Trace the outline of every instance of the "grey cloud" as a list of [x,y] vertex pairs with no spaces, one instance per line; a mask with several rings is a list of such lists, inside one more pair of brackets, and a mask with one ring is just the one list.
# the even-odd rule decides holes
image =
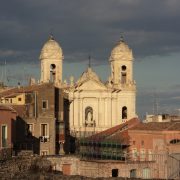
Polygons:
[[[120,36],[121,32],[124,32],[125,38],[135,54],[135,57],[143,57],[155,55],[165,55],[171,52],[178,52],[180,49],[180,37],[179,33],[180,27],[179,21],[180,13],[179,9],[180,3],[178,0],[172,1],[165,0],[163,1],[157,0],[155,4],[147,0],[128,0],[124,1],[110,0],[93,0],[89,1],[79,0],[74,1],[60,0],[26,0],[14,0],[10,2],[6,1],[2,1],[0,9],[0,18],[1,22],[0,27],[1,32],[0,37],[1,49],[17,51],[35,52],[37,53],[30,53],[31,59],[38,59],[41,47],[46,40],[49,33],[53,32],[57,40],[61,45],[64,51],[65,57],[67,57],[66,61],[82,61],[76,55],[73,59],[74,54],[82,54],[86,55],[93,51],[96,60],[97,58],[99,62],[106,63],[109,57],[112,48]],[[13,57],[18,61],[18,57]]]

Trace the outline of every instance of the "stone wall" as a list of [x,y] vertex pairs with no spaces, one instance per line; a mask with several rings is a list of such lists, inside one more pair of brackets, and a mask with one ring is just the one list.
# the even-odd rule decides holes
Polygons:
[[80,158],[73,156],[60,156],[58,157],[49,157],[48,160],[51,161],[53,169],[59,171],[63,171],[61,172],[65,175],[76,175],[94,178],[109,178],[113,176],[113,170],[117,171],[117,177],[131,178],[134,177],[150,179],[156,178],[155,179],[161,178],[162,179],[167,177],[167,168],[166,164],[162,163],[162,159],[161,155],[157,161],[158,162],[152,161],[146,161],[142,162],[137,161],[131,162],[125,162],[114,160],[81,160]]
[[11,159],[5,160],[1,160],[0,163],[0,177],[5,179],[9,179],[12,178],[18,174],[25,173],[26,173],[29,171],[44,171],[46,172],[52,169],[51,162],[46,159],[47,158],[37,157],[32,157],[30,156],[26,157],[18,156],[20,157],[15,157]]

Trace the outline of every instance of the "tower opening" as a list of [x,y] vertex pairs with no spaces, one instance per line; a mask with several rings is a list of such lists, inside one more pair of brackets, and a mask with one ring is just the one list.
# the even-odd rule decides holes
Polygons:
[[122,84],[126,84],[126,79],[127,75],[126,77],[126,72],[122,72],[121,75],[121,82]]
[[122,71],[125,71],[126,70],[126,66],[124,64],[122,67]]
[[127,75],[126,70],[127,68],[124,64],[121,68],[121,83],[124,84],[125,84],[127,80],[125,79],[127,79]]
[[50,82],[55,82],[56,72],[56,65],[55,64],[51,64],[50,67]]
[[122,119],[127,119],[127,107],[125,105],[122,109]]

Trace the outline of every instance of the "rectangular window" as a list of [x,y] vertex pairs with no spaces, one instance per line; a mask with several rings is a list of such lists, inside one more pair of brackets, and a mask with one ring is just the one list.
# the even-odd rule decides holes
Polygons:
[[126,74],[127,73],[123,72],[122,73],[121,79],[122,77],[121,82],[123,84],[127,83],[126,82]]
[[43,156],[48,155],[48,151],[46,150],[42,150],[41,152],[41,156]]
[[153,157],[152,150],[148,150],[148,160],[151,161],[153,160]]
[[133,160],[135,160],[136,161],[138,156],[137,149],[136,148],[132,150],[132,156]]
[[2,147],[7,147],[7,125],[2,125],[1,132],[2,132],[1,137]]
[[23,99],[19,98],[18,97],[18,101],[21,101]]
[[145,153],[145,149],[141,149],[140,154],[140,159],[141,161],[145,161],[146,154]]
[[45,136],[43,137],[47,136],[46,137],[49,135],[48,130],[48,124],[41,124],[41,136]]
[[42,100],[42,109],[48,109],[48,101],[46,100]]
[[34,127],[33,124],[27,124],[26,129],[27,127],[27,135],[29,135],[33,136]]

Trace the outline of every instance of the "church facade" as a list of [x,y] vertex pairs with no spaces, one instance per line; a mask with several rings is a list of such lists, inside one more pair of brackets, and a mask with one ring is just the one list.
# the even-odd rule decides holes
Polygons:
[[69,123],[70,133],[77,137],[90,135],[90,134],[108,129],[114,126],[122,123],[136,116],[136,86],[135,82],[133,78],[133,56],[132,51],[126,43],[122,38],[115,46],[112,50],[110,56],[109,61],[111,70],[111,74],[109,78],[108,82],[102,82],[98,76],[93,70],[90,66],[84,71],[80,77],[75,83],[72,77],[70,84],[64,83],[62,81],[62,69],[63,53],[61,47],[51,36],[50,38],[43,47],[40,55],[41,65],[41,83],[44,83],[53,80],[56,86],[63,89],[66,94],[69,101]]

